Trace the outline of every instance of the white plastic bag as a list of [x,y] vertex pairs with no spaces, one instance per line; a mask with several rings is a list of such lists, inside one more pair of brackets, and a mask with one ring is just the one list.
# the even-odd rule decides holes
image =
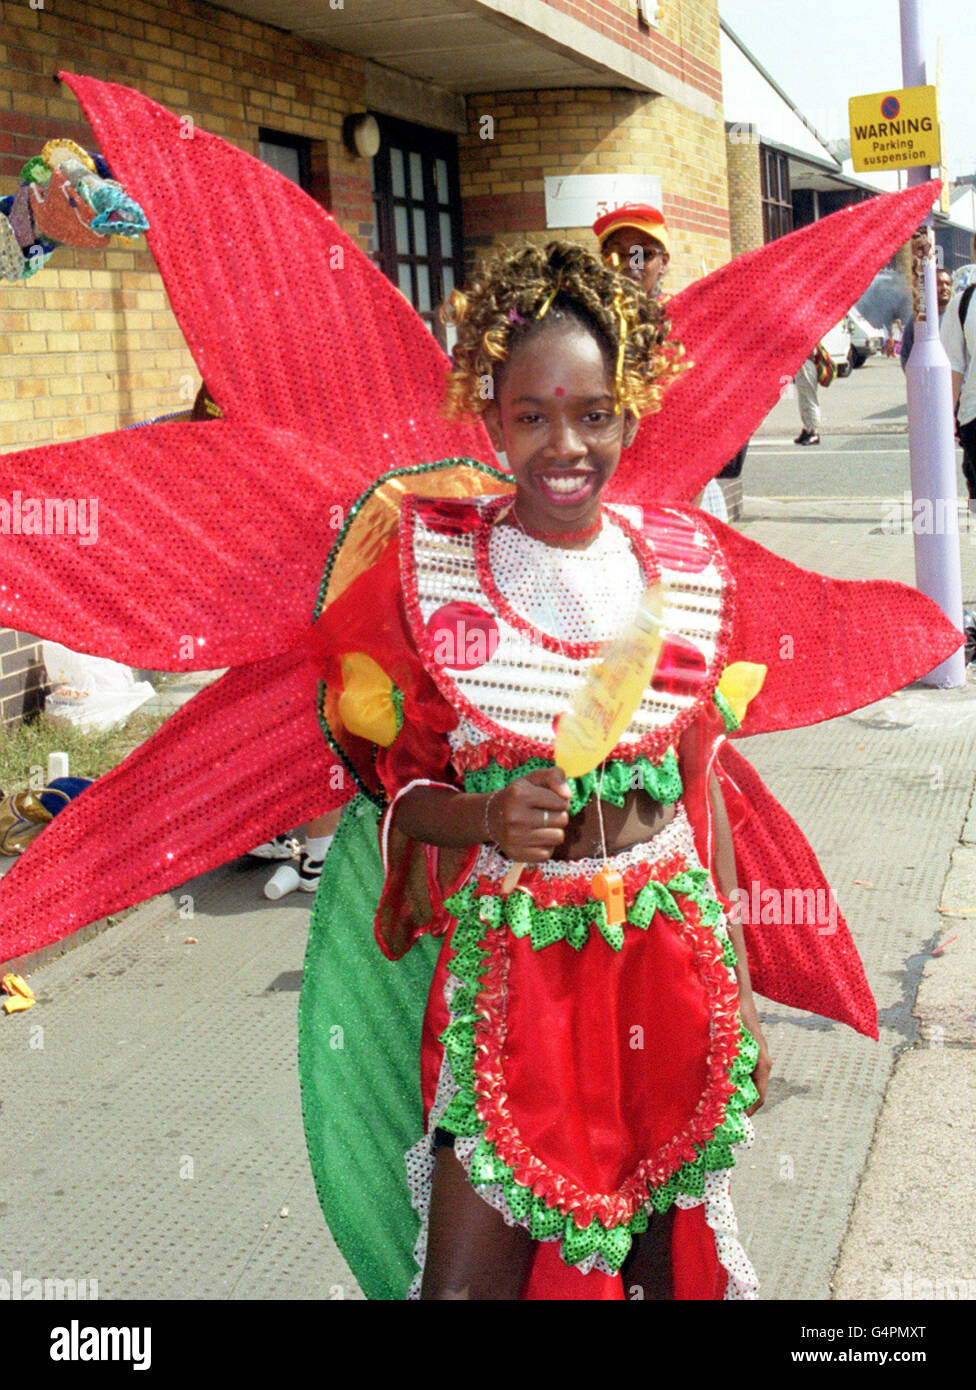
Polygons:
[[53,717],[64,719],[78,727],[103,730],[120,723],[157,692],[149,682],[136,682],[130,669],[113,661],[75,652],[59,644],[46,641],[42,643],[44,662],[52,689],[45,702],[45,711]]

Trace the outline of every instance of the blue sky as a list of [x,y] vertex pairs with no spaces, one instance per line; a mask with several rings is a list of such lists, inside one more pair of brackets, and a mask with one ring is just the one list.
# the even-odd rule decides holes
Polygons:
[[[750,0],[718,0],[721,15],[803,113],[829,138],[847,130],[847,98],[902,86],[898,0]],[[928,83],[935,84],[937,39],[942,35],[942,118],[945,149],[951,176],[976,172],[976,128],[972,95],[976,79],[976,0],[922,0]]]

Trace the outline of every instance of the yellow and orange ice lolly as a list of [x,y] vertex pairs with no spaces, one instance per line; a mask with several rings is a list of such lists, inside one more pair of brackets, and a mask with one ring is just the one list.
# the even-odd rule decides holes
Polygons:
[[[576,778],[594,770],[616,746],[630,721],[655,673],[664,639],[662,585],[656,582],[646,588],[636,613],[610,642],[599,659],[591,666],[568,711],[558,719],[554,747],[554,761],[567,777]],[[525,865],[514,862],[503,881],[502,888],[506,894],[514,889]]]

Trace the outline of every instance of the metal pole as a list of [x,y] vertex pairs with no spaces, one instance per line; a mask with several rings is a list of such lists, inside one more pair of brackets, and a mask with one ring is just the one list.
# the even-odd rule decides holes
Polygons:
[[[930,253],[924,261],[924,319],[916,318],[914,345],[906,368],[911,483],[913,496],[913,531],[917,588],[936,602],[953,624],[962,629],[963,612],[957,508],[958,504],[950,363],[939,338],[935,259]],[[927,84],[922,36],[922,0],[900,0],[903,84],[906,88]],[[965,656],[963,647],[925,677],[923,683],[943,688],[965,685]],[[926,182],[931,176],[927,166],[914,166],[908,170],[908,186]],[[924,224],[931,229],[935,219],[930,211]]]

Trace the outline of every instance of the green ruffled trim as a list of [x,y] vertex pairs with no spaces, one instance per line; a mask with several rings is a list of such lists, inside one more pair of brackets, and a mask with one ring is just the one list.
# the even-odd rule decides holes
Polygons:
[[[495,925],[491,911],[483,921],[476,913],[460,919],[454,938],[455,953],[449,968],[461,983],[451,1002],[452,1021],[440,1036],[458,1091],[439,1120],[439,1126],[461,1137],[482,1136],[471,1157],[471,1182],[476,1185],[502,1185],[511,1215],[528,1226],[529,1235],[536,1240],[561,1240],[560,1254],[567,1265],[576,1265],[598,1252],[612,1271],[618,1272],[629,1252],[633,1236],[646,1231],[650,1217],[643,1207],[626,1223],[607,1229],[597,1217],[581,1230],[573,1218],[552,1207],[516,1180],[512,1168],[500,1158],[493,1144],[484,1137],[484,1126],[477,1113],[474,1085],[476,1002],[481,977],[487,967],[488,952],[481,944],[484,932]],[[657,1212],[665,1212],[679,1195],[703,1197],[706,1172],[735,1166],[731,1146],[746,1138],[743,1114],[759,1097],[750,1077],[760,1051],[756,1041],[740,1022],[740,1048],[728,1076],[737,1089],[729,1099],[723,1123],[704,1146],[698,1146],[698,1157],[682,1165],[665,1184],[648,1190],[649,1200]],[[483,906],[495,900],[486,897],[479,900]]]
[[722,940],[723,963],[732,970],[736,969],[739,963],[737,952],[735,946],[730,937],[726,935]]
[[741,729],[741,722],[734,713],[728,700],[716,689],[713,695],[715,705],[722,717],[726,733],[733,733]]
[[[580,777],[568,779],[571,790],[569,813],[571,817],[577,815],[598,792],[601,800],[622,808],[629,791],[641,787],[654,801],[668,805],[678,800],[683,792],[676,751],[670,748],[657,765],[642,755],[631,762],[620,760],[608,761],[603,772],[599,768]],[[534,770],[551,767],[553,761],[540,758],[533,758],[512,769],[504,768],[492,760],[482,769],[467,771],[464,778],[465,791],[484,794],[492,793]]]
[[[585,945],[592,925],[615,951],[622,949],[624,938],[623,924],[608,924],[605,903],[595,899],[585,904],[538,907],[528,893],[516,890],[504,898],[477,893],[475,884],[468,884],[444,902],[445,906],[461,923],[477,922],[491,928],[506,926],[516,938],[529,937],[534,950],[538,950],[565,939],[577,951]],[[681,894],[696,903],[704,923],[714,927],[721,919],[722,907],[708,889],[708,873],[704,868],[696,867],[681,871],[665,884],[650,881],[639,890],[626,914],[626,922],[645,931],[658,910],[677,922],[683,920],[683,913],[674,895]]]

